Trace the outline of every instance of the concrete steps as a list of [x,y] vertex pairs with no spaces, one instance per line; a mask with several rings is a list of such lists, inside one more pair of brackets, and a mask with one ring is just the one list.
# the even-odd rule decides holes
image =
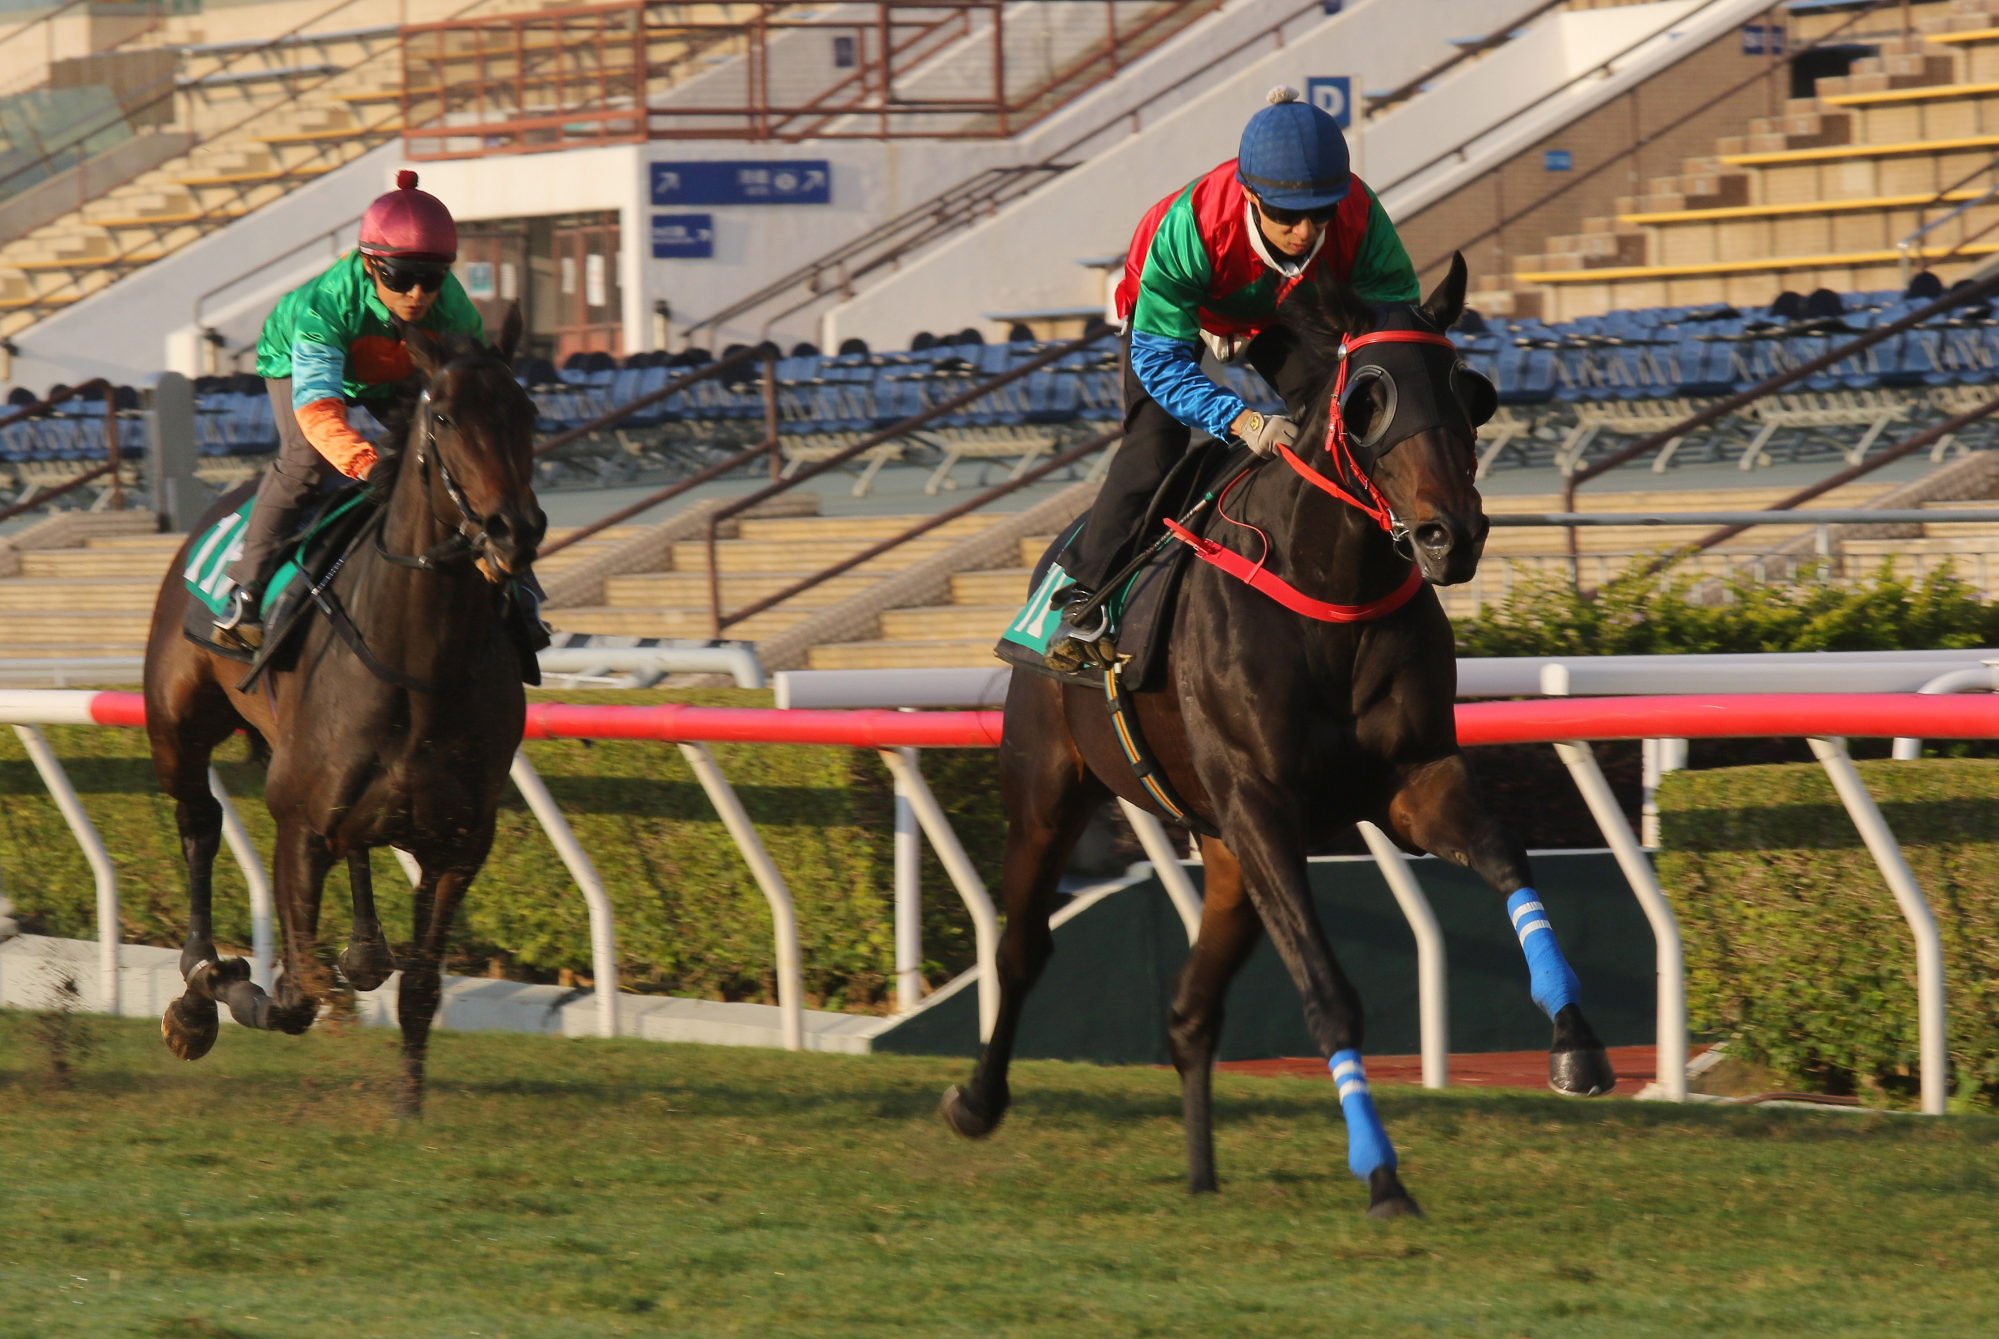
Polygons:
[[144,578],[99,578],[77,577],[32,579],[26,578],[0,581],[0,612],[63,610],[114,611],[148,617],[160,584],[160,575],[156,573]]
[[871,641],[828,644],[815,647],[809,652],[809,667],[815,669],[959,668],[968,667],[989,668],[998,663],[992,649],[996,634],[975,640]]

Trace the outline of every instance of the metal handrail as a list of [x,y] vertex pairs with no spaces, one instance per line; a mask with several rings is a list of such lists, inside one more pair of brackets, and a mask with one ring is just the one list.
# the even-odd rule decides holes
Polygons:
[[778,458],[779,437],[775,385],[775,359],[765,350],[751,348],[669,382],[667,386],[632,401],[547,441],[533,453],[537,459],[568,443],[612,425],[700,381],[741,366],[752,358],[762,359],[766,433],[762,442],[712,464],[627,506],[572,531],[540,550],[539,556],[543,558],[682,495],[691,489],[742,467],[765,455],[770,459],[773,479],[781,468]]
[[[1995,185],[1973,199],[1961,202],[1947,213],[1924,224],[1896,242],[1898,277],[1905,284],[1911,279],[1914,247],[1920,238],[1975,208],[1989,203],[1999,196],[1999,185]],[[1946,188],[1930,204],[1940,203],[1944,195],[1980,174],[1999,170],[1999,156],[1959,181],[1957,186]],[[1967,239],[1961,239],[1949,248],[1939,260],[1948,260]],[[1918,209],[1918,218],[1926,211],[1926,207]]]
[[[1486,239],[1504,236],[1505,229],[1626,162],[1645,147],[1707,112],[1760,81],[1771,78],[1767,68],[1741,79],[1650,133],[1634,137],[1624,149],[1539,196],[1530,203],[1505,214],[1490,225],[1443,248],[1416,269],[1421,275],[1448,261],[1454,252],[1461,252]],[[1898,0],[1868,0],[1867,7],[1852,14],[1847,19],[1794,53],[1800,55],[1830,44],[1855,24]],[[1462,157],[1477,135],[1390,185],[1376,189],[1382,195],[1454,155]],[[1614,57],[1574,80],[1594,76],[1626,52]],[[1486,175],[1503,170],[1504,163],[1492,168]]]
[[708,572],[712,635],[719,637],[724,628],[746,616],[740,611],[725,615],[721,605],[720,574],[715,555],[719,529],[722,522],[844,464],[858,456],[921,427],[1061,359],[1101,343],[1107,335],[1086,336],[1050,348],[992,378],[863,438],[785,478],[715,509],[706,519],[705,547]]
[[1565,6],[1570,0],[1545,0],[1533,9],[1512,19],[1501,22],[1496,30],[1471,46],[1461,49],[1386,93],[1366,96],[1364,100],[1365,115],[1374,115],[1377,111],[1406,100],[1421,90],[1423,85],[1432,81],[1459,65],[1511,41],[1516,31],[1551,11]]
[[727,615],[718,626],[727,626],[747,619],[968,513],[1038,482],[1054,471],[1071,466],[1119,441],[1123,435],[1121,427],[1095,436],[964,502],[929,517],[915,525]]
[[[1047,154],[1039,163],[991,168],[924,201],[689,327],[687,331],[712,330],[802,284],[811,287],[806,297],[765,320],[763,329],[828,295],[818,282],[828,272],[840,272],[842,291],[856,278],[898,261],[943,232],[958,230],[966,212],[991,210],[1043,184],[1038,180],[1021,187],[1024,178],[1060,175],[1078,164],[1064,160],[1068,154],[1166,98],[1184,100],[1184,89],[1214,69],[1273,36],[1282,44],[1284,30],[1308,15],[1322,12],[1322,0],[1311,0],[1217,54],[1189,74],[1088,129]],[[847,271],[846,262],[920,222],[928,226],[861,266]]]
[[125,509],[121,473],[123,461],[117,431],[116,386],[99,376],[60,391],[44,400],[21,406],[0,418],[0,429],[44,415],[61,403],[94,392],[100,392],[104,396],[106,462],[47,490],[34,489],[20,501],[0,510],[0,523],[38,508],[57,497],[63,496],[108,473],[112,475],[112,506],[116,511]]

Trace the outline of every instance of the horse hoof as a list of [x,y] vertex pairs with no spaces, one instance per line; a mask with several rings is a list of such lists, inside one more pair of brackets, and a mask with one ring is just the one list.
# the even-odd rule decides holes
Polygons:
[[1599,1046],[1560,1051],[1551,1051],[1549,1059],[1549,1085],[1555,1092],[1575,1096],[1595,1096],[1610,1092],[1615,1087],[1616,1077],[1604,1049]]
[[1370,1219],[1385,1220],[1404,1217],[1423,1217],[1422,1212],[1417,1203],[1402,1184],[1393,1168],[1384,1167],[1376,1170],[1369,1176],[1370,1204],[1367,1212]]
[[955,1085],[945,1093],[940,1106],[940,1113],[947,1124],[961,1136],[974,1139],[986,1137],[998,1126],[1001,1117],[997,1114],[990,1115],[978,1109],[973,1103],[969,1089],[963,1085]]
[[295,1005],[272,1008],[267,1015],[265,1025],[270,1029],[294,1036],[303,1034],[311,1028],[316,1020],[319,1010],[318,1001],[307,999]]
[[362,945],[350,944],[339,956],[337,963],[342,976],[357,992],[371,992],[379,988],[397,968],[385,944],[377,943]]
[[161,1025],[163,1039],[171,1052],[185,1062],[201,1059],[212,1049],[218,1034],[218,1012],[213,1000],[185,994],[170,1004],[164,1012]]

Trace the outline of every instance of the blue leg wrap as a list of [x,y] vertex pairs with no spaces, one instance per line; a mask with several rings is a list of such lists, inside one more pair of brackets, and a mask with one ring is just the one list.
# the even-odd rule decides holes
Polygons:
[[1530,991],[1532,999],[1551,1019],[1563,1008],[1579,999],[1579,980],[1560,949],[1551,925],[1537,894],[1532,888],[1523,887],[1508,897],[1507,908],[1530,970]]
[[1366,1181],[1374,1170],[1384,1167],[1392,1170],[1396,1165],[1395,1153],[1372,1103],[1361,1054],[1352,1048],[1335,1052],[1328,1064],[1337,1086],[1349,1137],[1349,1167],[1358,1180]]

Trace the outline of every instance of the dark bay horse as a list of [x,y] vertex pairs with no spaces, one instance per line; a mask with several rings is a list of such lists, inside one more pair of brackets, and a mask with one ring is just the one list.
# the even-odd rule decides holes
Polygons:
[[[516,310],[496,347],[412,329],[407,344],[422,387],[401,452],[384,452],[368,482],[385,500],[372,537],[361,542],[330,584],[374,663],[368,665],[325,618],[313,617],[283,662],[245,693],[245,667],[184,637],[186,546],[166,575],[154,612],[144,671],[148,731],[159,782],[174,799],[190,886],[190,924],[180,963],[187,992],[167,1008],[161,1029],[170,1049],[184,1060],[201,1058],[217,1039],[219,1000],[243,1025],[297,1034],[309,1028],[332,981],[316,942],[323,882],[334,861],[348,862],[354,904],[351,941],[337,963],[355,989],[375,990],[396,967],[375,914],[368,850],[388,844],[411,852],[423,871],[414,895],[413,957],[404,963],[398,1005],[404,1047],[396,1111],[410,1118],[421,1114],[427,1037],[440,1000],[440,964],[456,909],[489,851],[501,792],[525,722],[521,661],[501,602],[502,583],[533,563],[546,523],[531,486],[534,408],[505,361],[520,333]],[[283,939],[283,967],[272,996],[253,983],[244,959],[218,959],[211,920],[211,876],[222,820],[206,780],[212,750],[246,725],[269,743],[266,801],[276,823],[273,880]],[[218,503],[195,534],[242,501],[241,489]]]
[[[1304,340],[1321,355],[1309,384],[1277,385],[1288,405],[1311,404],[1294,457],[1262,463],[1225,494],[1205,534],[1290,585],[1289,605],[1206,563],[1194,563],[1180,586],[1162,688],[1134,694],[1138,721],[1175,793],[1221,836],[1203,839],[1204,915],[1170,1010],[1169,1044],[1182,1084],[1191,1191],[1215,1190],[1209,1083],[1228,982],[1266,931],[1302,997],[1307,1028],[1337,1081],[1354,1174],[1368,1184],[1375,1217],[1416,1212],[1366,1088],[1361,1001],[1331,953],[1312,906],[1306,857],[1358,820],[1373,821],[1403,845],[1469,866],[1504,896],[1530,967],[1534,1000],[1553,1018],[1550,1085],[1570,1094],[1605,1092],[1615,1082],[1602,1047],[1578,1005],[1576,982],[1534,893],[1526,854],[1484,805],[1456,742],[1453,634],[1432,587],[1472,577],[1489,527],[1474,483],[1476,426],[1495,412],[1494,388],[1462,363],[1444,333],[1462,313],[1467,271],[1456,257],[1447,277],[1421,305],[1368,306],[1333,281],[1300,287],[1262,340]],[[1048,924],[1060,871],[1086,822],[1110,792],[1160,814],[1116,739],[1102,692],[1016,671],[1007,697],[1000,765],[1009,832],[1002,871],[1007,923],[998,954],[1001,999],[995,1027],[969,1082],[946,1093],[942,1114],[961,1135],[989,1134],[1009,1106],[1008,1062],[1022,1006],[1054,947]],[[1257,365],[1284,365],[1251,347]]]

